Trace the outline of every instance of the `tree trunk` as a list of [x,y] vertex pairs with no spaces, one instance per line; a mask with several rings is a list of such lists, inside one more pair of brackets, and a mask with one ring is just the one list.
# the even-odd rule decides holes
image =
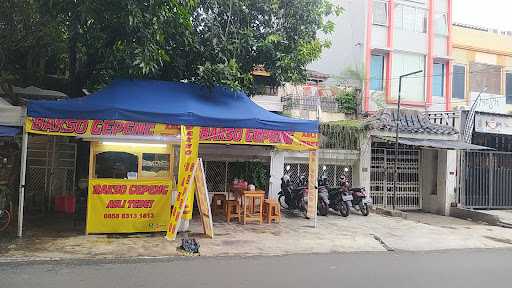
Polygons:
[[78,4],[79,3],[75,2],[75,6],[72,13],[70,24],[70,35],[68,55],[69,59],[69,71],[70,97],[78,97],[82,96],[82,84],[80,80],[78,57],[78,42],[80,34],[80,14]]

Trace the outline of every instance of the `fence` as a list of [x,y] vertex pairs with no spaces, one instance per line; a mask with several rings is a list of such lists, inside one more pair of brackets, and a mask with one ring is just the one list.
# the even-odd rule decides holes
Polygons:
[[398,174],[396,200],[396,208],[402,210],[410,210],[421,209],[422,205],[421,198],[420,167],[420,153],[419,149],[403,145],[399,145],[398,157],[395,157],[395,151],[392,145],[376,142],[372,148],[371,164],[370,175],[371,173],[370,186],[370,190],[374,205],[378,207],[383,207],[387,208],[392,207],[394,192],[394,175],[395,159],[398,159]]
[[72,143],[68,143],[66,138],[51,136],[30,136],[27,154],[27,170],[26,181],[25,206],[27,212],[39,213],[52,210],[53,204],[52,200],[56,196],[66,194],[74,194],[75,186],[76,154],[76,144]]
[[482,208],[492,209],[497,208],[512,208],[512,153],[504,152],[462,152],[460,161],[462,169],[459,175],[459,200],[464,207],[477,209]]
[[[345,176],[349,183],[352,183],[352,167],[348,166],[328,164],[322,164],[321,158],[320,163],[318,170],[318,175],[321,175],[323,170],[323,166],[327,166],[326,167],[325,173],[327,177],[327,181],[329,186],[337,186],[341,185],[342,176]],[[291,183],[297,183],[300,177],[303,176],[308,177],[309,167],[308,163],[284,163],[284,171],[286,171],[286,167],[290,165],[290,169],[286,172],[290,177]]]
[[282,97],[283,109],[287,111],[295,109],[309,111],[316,111],[318,107],[318,104],[320,104],[321,110],[325,112],[329,112],[334,113],[340,112],[338,103],[334,97],[324,96],[307,96],[287,95],[289,96]]
[[253,161],[252,162],[212,161],[204,161],[205,174],[207,186],[209,192],[224,192],[228,191],[232,180],[235,178],[242,178],[254,184],[259,188],[266,190],[268,190],[268,181],[270,177],[270,163]]

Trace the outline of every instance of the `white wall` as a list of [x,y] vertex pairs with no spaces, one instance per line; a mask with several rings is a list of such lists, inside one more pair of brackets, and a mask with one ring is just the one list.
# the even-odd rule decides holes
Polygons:
[[[452,150],[440,150],[422,149],[422,175],[422,209],[428,212],[443,215],[449,215],[450,206],[456,199],[455,191],[456,177],[456,151]],[[437,155],[437,161],[435,161],[436,153]]]
[[339,75],[346,71],[349,67],[357,67],[362,68],[364,60],[364,50],[366,19],[367,0],[334,0],[330,2],[343,6],[344,11],[343,14],[337,17],[331,19],[335,24],[335,31],[331,34],[327,35],[323,34],[319,35],[323,39],[329,39],[332,44],[330,48],[323,51],[321,58],[308,66],[309,69],[332,75]]

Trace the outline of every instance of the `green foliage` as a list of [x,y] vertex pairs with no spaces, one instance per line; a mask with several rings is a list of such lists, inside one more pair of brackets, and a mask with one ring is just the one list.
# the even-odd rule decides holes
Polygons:
[[234,178],[247,180],[249,184],[254,184],[258,188],[262,189],[266,191],[269,187],[270,169],[268,163],[260,162],[255,162],[248,161],[244,162],[231,162],[229,168],[228,174],[231,175],[231,179],[227,179],[231,182]]
[[329,15],[338,14],[342,11],[327,0],[103,0],[74,1],[63,0],[5,0],[0,3],[0,68],[3,73],[0,82],[19,85],[31,84],[46,87],[54,78],[73,96],[80,96],[82,88],[97,89],[117,77],[126,77],[199,82],[210,85],[219,84],[250,91],[252,84],[251,69],[258,64],[264,65],[271,73],[272,83],[291,82],[303,82],[306,78],[305,67],[320,56],[322,49],[329,46],[328,41],[320,40],[317,36],[318,31],[331,32],[334,27],[332,22],[324,20]]
[[359,150],[359,139],[363,136],[368,132],[369,128],[362,120],[343,120],[339,121],[320,123],[321,144],[321,148],[334,149]]
[[343,89],[337,88],[336,90],[336,94],[335,98],[338,104],[338,106],[341,112],[346,113],[355,113],[357,108],[357,94],[356,90],[352,89]]

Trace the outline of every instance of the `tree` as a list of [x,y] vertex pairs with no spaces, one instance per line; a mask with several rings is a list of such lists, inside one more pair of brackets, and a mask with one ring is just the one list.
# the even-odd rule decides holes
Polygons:
[[82,89],[97,89],[117,77],[143,78],[199,82],[211,85],[221,84],[250,91],[252,80],[250,73],[254,65],[263,64],[271,73],[271,79],[276,85],[282,82],[301,82],[305,80],[305,66],[319,57],[322,49],[330,44],[317,38],[317,31],[330,32],[335,26],[324,18],[340,11],[327,0],[88,0],[4,0],[0,6],[0,67],[1,71],[0,85],[5,86],[33,84],[51,88],[59,86],[72,96],[82,96]]
[[[220,78],[222,84],[243,88],[249,91],[251,82],[250,72],[254,65],[262,65],[271,72],[271,81],[277,85],[283,82],[301,83],[306,80],[305,66],[320,57],[322,49],[329,46],[330,42],[320,40],[317,36],[318,31],[331,32],[334,28],[334,23],[324,20],[331,15],[340,13],[340,9],[325,0],[200,0],[199,8],[195,13],[193,22],[198,44],[199,76],[202,82],[211,82],[210,75],[227,74],[232,77]],[[219,79],[213,79],[216,84]]]

